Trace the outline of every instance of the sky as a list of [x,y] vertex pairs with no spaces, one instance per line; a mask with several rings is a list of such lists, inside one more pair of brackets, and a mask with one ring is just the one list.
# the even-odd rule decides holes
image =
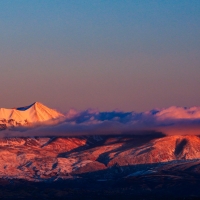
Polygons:
[[141,111],[172,106],[200,106],[200,94],[199,90],[200,80],[200,0],[109,0],[67,0],[0,0],[0,83],[1,87],[0,107],[9,108],[29,105],[36,101],[41,102],[50,107],[63,111],[73,108],[81,110],[93,108],[103,111],[108,110]]

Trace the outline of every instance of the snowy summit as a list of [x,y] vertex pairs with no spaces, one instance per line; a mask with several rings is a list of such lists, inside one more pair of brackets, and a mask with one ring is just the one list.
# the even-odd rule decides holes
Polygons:
[[63,116],[62,114],[53,109],[51,109],[41,103],[37,102],[34,103],[28,106],[16,108],[8,109],[4,108],[0,108],[0,128],[3,129],[7,127],[14,126],[33,124],[39,122],[43,122],[58,118]]

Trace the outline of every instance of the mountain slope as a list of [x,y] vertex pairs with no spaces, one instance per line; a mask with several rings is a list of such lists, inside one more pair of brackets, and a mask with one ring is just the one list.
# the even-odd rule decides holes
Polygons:
[[35,123],[39,122],[43,122],[58,118],[63,116],[62,114],[54,110],[49,108],[42,104],[38,102],[36,102],[28,106],[24,107],[9,109],[4,108],[0,108],[0,125],[2,126],[3,124],[9,127],[12,126],[26,125]]
[[[121,137],[117,136],[100,136],[98,137],[92,136],[86,137],[72,137],[58,138],[54,137],[50,138],[8,138],[0,139],[0,178],[17,179],[23,179],[35,181],[55,180],[59,178],[64,179],[77,175],[81,176],[86,173],[95,172],[100,173],[104,170],[109,170],[113,173],[121,173],[123,169],[128,168],[127,173],[135,173],[135,168],[141,169],[136,166],[145,165],[158,165],[166,163],[188,162],[194,160],[200,160],[200,138],[197,136],[167,136],[153,137],[147,136],[143,137],[125,136]],[[134,170],[131,171],[132,166]]]

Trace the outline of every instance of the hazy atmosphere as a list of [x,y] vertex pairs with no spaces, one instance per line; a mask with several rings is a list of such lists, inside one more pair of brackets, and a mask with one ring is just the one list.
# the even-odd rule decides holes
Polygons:
[[8,0],[1,0],[0,5],[0,27],[1,31],[0,44],[0,78],[1,90],[0,107],[10,108],[29,105],[35,101],[39,101],[50,107],[65,111],[71,108],[80,109],[96,108],[102,111],[118,109],[125,111],[143,111],[155,108],[160,108],[172,106],[198,106],[200,101],[199,87],[200,83],[200,0],[168,0],[147,1],[132,0],[98,1],[90,0],[86,1],[42,0],[20,0],[16,1]]

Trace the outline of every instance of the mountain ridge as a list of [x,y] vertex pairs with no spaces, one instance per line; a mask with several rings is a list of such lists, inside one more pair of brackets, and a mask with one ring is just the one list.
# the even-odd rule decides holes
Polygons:
[[39,102],[34,102],[34,103],[28,106],[16,108],[9,109],[5,108],[0,108],[0,124],[4,124],[9,127],[12,126],[18,126],[20,125],[25,126],[29,124],[35,124],[33,123],[43,122],[58,118],[63,117],[63,115],[55,110],[48,107]]
[[[191,162],[196,161],[200,162],[200,138],[197,136],[147,136],[143,137],[127,136],[120,137],[116,136],[103,136],[73,137],[49,137],[43,138],[39,137],[25,138],[0,138],[0,178],[15,179],[21,179],[33,181],[41,181],[63,179],[67,179],[75,175],[84,176],[85,173],[96,172],[102,177],[101,171],[110,169],[113,175],[117,173],[121,174],[124,168],[134,167],[138,168],[141,165],[166,165],[181,162]],[[134,169],[123,175],[124,177],[130,173],[135,173],[139,171]],[[157,172],[157,167],[152,170]]]

